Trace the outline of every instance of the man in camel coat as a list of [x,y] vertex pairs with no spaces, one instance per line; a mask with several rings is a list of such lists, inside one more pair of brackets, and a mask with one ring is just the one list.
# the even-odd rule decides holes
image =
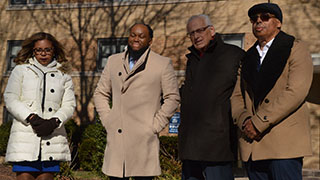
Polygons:
[[312,154],[310,132],[309,115],[305,99],[307,95],[312,81],[313,71],[313,67],[311,57],[306,46],[294,37],[281,31],[282,19],[282,14],[281,10],[277,4],[269,3],[261,3],[250,8],[248,13],[252,26],[252,30],[258,41],[247,51],[233,95],[231,99],[233,116],[239,128],[239,142],[241,158],[244,162],[250,179],[297,180],[302,180],[302,163],[303,157]]
[[[131,27],[128,42],[128,48],[125,52],[113,55],[108,60],[94,94],[94,100],[97,111],[104,126],[107,132],[107,143],[102,171],[112,179],[128,179],[132,177],[137,180],[151,180],[153,177],[161,174],[159,158],[159,133],[168,123],[170,118],[176,110],[180,100],[176,76],[170,59],[157,54],[149,48],[152,42],[153,32],[149,25],[141,24],[136,24]],[[109,107],[112,101],[112,108]]]

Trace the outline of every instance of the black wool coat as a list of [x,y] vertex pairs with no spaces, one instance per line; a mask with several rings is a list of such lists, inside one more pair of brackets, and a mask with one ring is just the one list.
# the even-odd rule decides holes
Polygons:
[[186,78],[183,86],[181,90],[181,123],[179,127],[179,156],[181,160],[211,161],[215,162],[228,161],[233,161],[236,155],[237,146],[236,145],[236,127],[232,124],[230,97],[233,91],[236,82],[238,69],[240,62],[244,55],[244,51],[238,47],[224,43],[219,34],[216,34],[210,44],[207,50],[201,57],[197,51],[193,46],[189,48],[190,52],[187,56]]

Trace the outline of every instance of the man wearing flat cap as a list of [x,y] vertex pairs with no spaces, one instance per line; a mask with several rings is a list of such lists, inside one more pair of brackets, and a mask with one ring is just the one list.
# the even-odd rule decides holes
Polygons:
[[241,158],[245,163],[249,178],[254,180],[258,179],[289,180],[302,179],[302,165],[303,157],[312,154],[310,132],[309,115],[305,99],[307,95],[312,81],[313,71],[313,67],[311,57],[305,45],[294,37],[281,31],[282,19],[282,14],[281,10],[277,4],[269,3],[263,3],[255,5],[249,9],[248,13],[252,26],[253,33],[257,39],[256,43],[248,50],[239,71],[238,80],[235,89],[231,98],[232,108],[232,114],[235,122],[239,128],[239,142]]

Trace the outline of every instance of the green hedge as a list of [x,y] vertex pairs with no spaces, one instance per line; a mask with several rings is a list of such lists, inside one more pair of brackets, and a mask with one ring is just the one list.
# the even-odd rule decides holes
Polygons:
[[0,156],[5,156],[7,145],[8,141],[11,128],[12,122],[13,121],[8,121],[10,122],[3,123],[0,127],[0,138],[1,136],[0,141]]
[[103,161],[105,145],[106,145],[106,132],[99,119],[95,124],[88,125],[85,129],[82,135],[82,138],[81,143],[79,149],[80,169],[88,171],[92,171],[100,173]]
[[161,136],[160,139],[160,161],[162,172],[162,176],[156,178],[159,179],[165,179],[176,180],[181,179],[181,169],[182,165],[180,161],[178,159],[178,147],[177,149],[178,144],[178,140],[177,136]]

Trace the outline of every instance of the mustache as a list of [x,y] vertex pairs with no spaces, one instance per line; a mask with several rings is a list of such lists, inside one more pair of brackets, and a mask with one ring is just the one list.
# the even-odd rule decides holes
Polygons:
[[262,28],[266,27],[262,24],[260,23],[256,25],[255,28]]

